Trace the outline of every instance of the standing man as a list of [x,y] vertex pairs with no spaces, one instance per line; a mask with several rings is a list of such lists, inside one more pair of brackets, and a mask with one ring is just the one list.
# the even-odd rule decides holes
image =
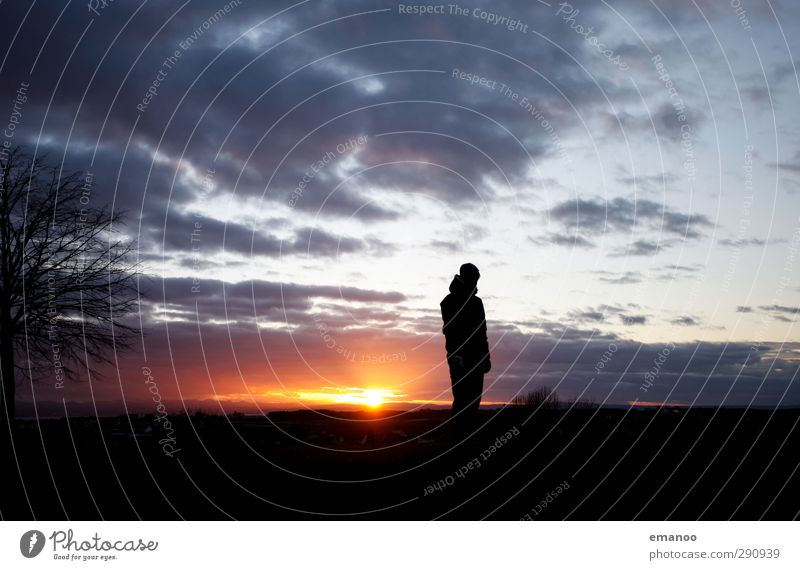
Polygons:
[[452,417],[454,430],[459,437],[465,437],[476,423],[478,410],[483,391],[483,376],[491,370],[484,306],[480,298],[476,296],[477,286],[480,275],[478,268],[469,262],[460,267],[459,274],[455,275],[449,287],[450,292],[440,304],[444,326],[443,331],[446,342],[446,349],[453,394]]

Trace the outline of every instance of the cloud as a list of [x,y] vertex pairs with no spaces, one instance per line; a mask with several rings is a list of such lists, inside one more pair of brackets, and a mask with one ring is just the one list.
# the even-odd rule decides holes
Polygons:
[[700,322],[696,318],[691,316],[686,315],[670,320],[671,324],[679,326],[687,326],[685,327],[694,326],[699,326]]
[[757,311],[755,308],[748,306],[737,306],[735,310],[738,313],[753,314],[758,312],[772,316],[773,319],[787,323],[796,321],[794,317],[800,313],[800,308],[775,304],[770,305],[761,305],[757,307]]
[[[2,76],[4,93],[12,94],[22,80],[33,84],[15,140],[65,160],[65,169],[92,169],[96,183],[91,196],[93,205],[112,204],[131,213],[126,229],[140,244],[141,256],[152,272],[149,298],[144,300],[148,352],[162,376],[199,396],[220,388],[243,394],[242,383],[275,387],[285,374],[300,380],[322,376],[348,382],[361,370],[341,369],[342,358],[322,342],[315,316],[328,323],[340,345],[368,351],[407,351],[425,390],[448,390],[438,314],[408,309],[409,293],[315,284],[301,270],[316,276],[338,256],[378,257],[399,252],[391,232],[416,231],[423,208],[435,207],[464,222],[466,243],[489,234],[479,225],[517,196],[526,208],[552,203],[547,228],[536,224],[531,243],[597,251],[608,238],[610,256],[648,256],[704,236],[717,222],[692,207],[716,208],[701,201],[681,202],[675,192],[665,201],[581,196],[566,181],[565,156],[582,169],[577,184],[600,180],[588,154],[598,122],[608,145],[613,184],[655,192],[678,183],[677,168],[657,163],[650,124],[674,143],[681,126],[645,51],[602,3],[575,0],[582,19],[631,64],[631,73],[619,74],[585,39],[554,15],[556,7],[537,3],[494,2],[491,11],[547,28],[546,36],[514,33],[476,18],[399,17],[396,3],[324,2],[295,6],[227,47],[243,31],[289,6],[281,2],[245,2],[210,28],[169,69],[144,113],[136,110],[170,53],[220,6],[215,2],[196,0],[168,22],[162,4],[112,4],[90,27],[85,5],[3,2],[0,38],[8,54]],[[649,325],[645,308],[588,305],[563,319],[528,324],[524,332],[511,322],[492,322],[492,338],[508,333],[497,346],[496,369],[509,366],[492,391],[499,400],[525,387],[534,373],[557,382],[569,370],[563,390],[582,389],[597,375],[589,396],[619,402],[637,397],[641,378],[664,345],[631,341],[595,326]],[[673,350],[656,389],[676,388],[675,398],[691,399],[706,379],[713,379],[700,401],[718,402],[737,374],[755,386],[766,370],[761,353],[742,343],[685,343]],[[687,103],[693,134],[705,121],[701,86],[675,54],[686,51],[664,31],[665,16],[679,28],[692,54],[717,45],[698,31],[706,24],[695,7],[666,1],[657,8],[635,0],[622,0],[614,6],[631,21],[656,53],[671,53],[670,69]],[[647,268],[637,258],[635,267],[597,273],[597,281],[613,286],[690,277],[706,268],[689,266]],[[214,257],[223,250],[244,258],[270,280],[222,282]],[[453,78],[454,67],[501,82],[535,105],[548,127],[508,96]],[[765,387],[771,399],[790,376],[797,353],[780,354],[781,371]],[[712,24],[730,21],[731,10],[707,0],[697,2]],[[622,160],[622,126],[638,163],[616,171],[614,163]],[[450,234],[431,238],[431,249],[445,254],[459,251]],[[785,174],[800,173],[800,151],[772,165]],[[598,376],[594,367],[611,342],[620,347],[610,365]],[[761,304],[759,309],[786,321],[797,316],[793,308]],[[221,206],[226,200],[249,211],[227,223]],[[757,238],[719,240],[723,247],[761,246]],[[282,274],[274,260],[292,255],[291,274]],[[133,379],[141,363],[137,354],[122,368]],[[777,76],[793,78],[794,66],[771,66]],[[198,280],[157,275],[185,275],[187,267],[200,268]],[[711,73],[709,90],[728,93]],[[224,267],[234,273],[245,263],[236,258]],[[349,140],[367,134],[366,143],[346,148]],[[772,15],[762,9],[749,15],[763,22]],[[196,221],[201,224],[198,243],[192,241]],[[651,118],[642,108],[643,100],[655,111]],[[678,145],[671,158],[685,159]],[[200,260],[189,259],[196,244]],[[716,64],[710,55],[700,66]]]
[[335,235],[322,228],[306,227],[296,227],[287,234],[287,226],[291,228],[291,222],[282,218],[272,218],[258,225],[262,228],[231,222],[223,222],[207,216],[196,216],[189,214],[173,214],[168,217],[165,227],[162,214],[160,223],[155,219],[148,218],[145,222],[146,229],[141,242],[155,244],[160,242],[163,246],[155,246],[167,256],[183,254],[202,257],[223,251],[249,256],[279,257],[296,255],[314,258],[335,258],[349,254],[369,253],[374,256],[390,255],[396,250],[395,246],[370,235],[360,238],[342,235]]
[[436,240],[432,240],[429,245],[433,249],[450,253],[458,253],[463,251],[463,244],[459,242],[454,241]]
[[684,135],[686,126],[690,127],[689,133],[695,132],[704,121],[705,114],[688,106],[682,112],[685,119],[681,119],[673,104],[669,102],[664,102],[656,111],[653,118],[659,133],[664,133],[675,142],[681,142]]
[[640,256],[647,256],[654,255],[673,244],[673,240],[657,242],[649,240],[641,239],[616,249],[609,253],[610,256],[615,257]]
[[713,223],[703,214],[687,214],[679,212],[666,205],[645,199],[635,200],[619,197],[610,200],[596,199],[577,199],[563,201],[549,210],[549,219],[561,224],[564,228],[580,232],[587,235],[600,235],[607,233],[629,234],[635,228],[660,232],[689,239],[695,239],[701,237],[700,229],[713,227]]
[[[583,392],[586,399],[616,401],[624,395],[631,401],[637,399],[668,398],[672,401],[689,403],[695,401],[699,405],[746,405],[752,397],[761,404],[774,405],[784,390],[793,386],[792,379],[798,368],[796,360],[800,350],[800,344],[794,343],[780,348],[771,342],[755,348],[748,342],[726,342],[642,343],[594,331],[580,331],[571,328],[572,334],[562,336],[564,330],[554,326],[544,334],[536,334],[536,343],[527,343],[528,336],[512,330],[505,331],[504,341],[493,356],[493,363],[513,362],[503,378],[504,393],[526,390],[528,386],[546,384],[557,387],[559,393],[573,397]],[[651,373],[657,358],[666,352],[668,357],[661,364],[655,382],[647,391],[643,390],[646,373]],[[792,388],[788,400],[800,403],[800,390]],[[768,378],[758,395],[754,392],[764,377]],[[734,381],[738,389],[727,393]],[[614,355],[608,360],[610,346]],[[535,379],[531,374],[531,370],[536,370]]]
[[800,174],[800,151],[796,151],[792,159],[785,161],[774,163],[769,163],[768,166],[786,171],[791,173]]
[[333,316],[333,312],[329,310],[332,302],[355,311],[361,305],[369,306],[376,315],[381,312],[397,313],[398,305],[406,300],[406,296],[398,292],[369,290],[356,287],[315,286],[292,283],[282,283],[258,280],[229,283],[214,279],[166,278],[151,280],[144,288],[143,308],[151,321],[175,319],[193,322],[198,319],[209,324],[223,325],[227,322],[238,322],[281,323],[294,327],[312,327],[314,310]]
[[529,238],[530,241],[538,245],[546,245],[550,244],[555,245],[590,249],[597,246],[587,238],[577,234],[568,235],[555,233],[551,233],[539,238]]
[[718,240],[718,244],[725,247],[741,248],[746,247],[761,247],[774,244],[785,243],[786,239],[776,238],[764,239],[752,237],[753,238],[726,238]]
[[320,228],[305,227],[295,230],[293,240],[287,245],[289,253],[301,253],[313,257],[336,257],[349,253],[360,253],[368,251],[371,255],[376,256],[390,255],[396,251],[397,247],[372,236],[368,236],[363,239],[348,237],[335,236]]
[[[145,221],[196,203],[202,174],[212,169],[216,195],[260,199],[265,210],[285,206],[309,169],[331,153],[335,156],[317,171],[292,207],[298,217],[320,215],[322,228],[335,234],[326,224],[353,217],[366,224],[395,221],[414,215],[396,204],[412,201],[412,193],[447,202],[455,210],[495,199],[493,179],[519,186],[528,179],[533,160],[558,156],[550,134],[508,97],[466,84],[447,73],[457,66],[505,83],[542,109],[551,125],[565,141],[580,122],[572,106],[586,113],[607,106],[606,94],[622,105],[636,95],[609,76],[576,73],[572,54],[597,60],[585,40],[557,18],[552,7],[499,2],[494,9],[532,23],[543,20],[553,22],[548,40],[532,35],[514,34],[473,17],[444,21],[399,16],[395,10],[342,19],[347,14],[376,9],[370,2],[351,2],[345,14],[340,5],[296,6],[234,41],[243,32],[286,7],[280,2],[244,3],[212,25],[168,69],[144,112],[136,110],[163,66],[165,55],[181,49],[181,42],[219,8],[214,2],[198,1],[181,9],[180,16],[167,22],[160,7],[145,5],[117,39],[131,11],[118,7],[103,12],[103,25],[91,26],[69,62],[69,81],[58,85],[58,97],[48,100],[68,60],[55,46],[71,44],[73,30],[83,30],[88,18],[84,8],[36,5],[27,20],[26,34],[13,34],[27,12],[10,3],[1,26],[4,38],[16,37],[3,74],[9,85],[28,77],[34,58],[43,50],[34,70],[37,89],[26,104],[26,125],[47,124],[43,137],[30,130],[28,141],[39,140],[59,156],[69,138],[68,165],[83,169],[91,163],[97,170],[97,199],[142,212]],[[354,151],[338,152],[339,145],[366,133],[370,140]],[[580,11],[603,29],[605,19],[590,16],[600,9],[587,3]],[[532,49],[537,53],[536,75],[521,64]],[[476,37],[491,39],[492,49],[465,45]],[[277,245],[267,236],[259,244],[269,252]],[[84,47],[93,45],[111,46],[108,54]],[[403,198],[389,204],[377,194]],[[125,152],[133,121],[138,126]],[[51,31],[45,24],[58,18],[59,25]],[[387,38],[407,38],[415,41],[392,43]],[[159,232],[147,232],[157,247]],[[279,46],[275,42],[300,34]],[[356,76],[379,74],[351,82]],[[290,221],[307,225],[307,218]]]
[[598,275],[597,279],[602,282],[616,285],[629,284],[634,284],[642,282],[644,276],[641,272],[635,271],[627,271],[619,273],[605,270],[593,271],[594,274]]
[[601,322],[605,320],[605,316],[604,312],[599,311],[587,310],[581,311],[572,311],[568,314],[571,318],[579,322]]
[[678,176],[668,172],[661,172],[663,173],[652,175],[627,175],[617,177],[617,180],[623,184],[637,189],[641,191],[650,192],[662,192],[673,184],[680,180]]
[[638,304],[628,303],[627,308],[619,305],[612,305],[602,304],[598,306],[582,310],[575,310],[568,313],[569,318],[574,322],[582,323],[591,322],[606,322],[606,315],[618,315],[622,323],[626,325],[641,325],[646,323],[647,319],[646,315],[627,314],[628,308],[639,308]]
[[[628,271],[618,272],[606,270],[591,270],[591,274],[597,276],[597,280],[603,283],[618,285],[634,284],[644,282],[654,282],[661,281],[672,282],[689,276],[699,271],[700,266],[693,266],[671,265],[673,266],[660,267],[646,271]],[[621,254],[624,255],[624,249]]]
[[[611,333],[565,325],[563,321],[515,323],[491,321],[489,331],[495,373],[486,380],[486,400],[504,401],[541,384],[553,385],[566,399],[582,394],[583,399],[616,404],[639,399],[715,405],[745,405],[753,398],[760,405],[775,405],[788,388],[784,405],[800,405],[800,392],[792,382],[800,360],[800,343],[704,342],[640,342]],[[354,373],[382,375],[386,388],[399,388],[406,394],[448,400],[451,387],[444,362],[444,348],[437,318],[427,326],[430,342],[420,343],[420,333],[406,330],[404,316],[387,328],[372,326],[372,321],[392,322],[372,314],[369,326],[350,330],[326,314],[321,320],[324,330],[310,317],[307,326],[290,329],[254,327],[252,323],[225,324],[178,322],[151,326],[145,340],[149,365],[157,378],[175,378],[182,392],[179,396],[173,382],[164,382],[165,399],[200,399],[214,394],[251,393],[254,398],[267,400],[270,391],[339,385],[351,387]],[[130,353],[121,356],[122,376],[128,405],[148,401],[148,395],[136,378],[142,355]],[[397,364],[375,365],[361,363],[362,355],[403,354],[403,372],[397,377]],[[311,291],[286,289],[288,302],[303,303],[308,294],[321,295],[318,299],[335,301],[336,292],[326,289]],[[94,386],[96,398],[121,401],[115,382]],[[68,387],[71,402],[91,399],[84,384]],[[652,374],[654,362],[667,353],[651,386],[644,392],[646,374]],[[348,297],[386,300],[385,293],[350,291]],[[36,393],[40,402],[49,399],[44,383]],[[279,298],[272,285],[258,292]],[[244,283],[236,296],[251,297]],[[187,282],[174,282],[181,294]]]
[[775,319],[785,322],[793,322],[794,319],[790,319],[785,315],[790,315],[794,316],[800,313],[800,307],[793,307],[774,304],[757,307],[761,310],[772,314]]

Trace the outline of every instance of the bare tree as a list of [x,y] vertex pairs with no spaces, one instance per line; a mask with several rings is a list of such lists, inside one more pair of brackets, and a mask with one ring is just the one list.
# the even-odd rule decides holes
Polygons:
[[132,314],[137,308],[137,268],[132,261],[134,244],[120,233],[121,214],[112,212],[105,206],[92,206],[92,175],[79,172],[65,174],[41,158],[34,159],[19,147],[0,150],[0,172],[3,176],[0,191],[0,371],[2,382],[0,397],[0,431],[11,433],[15,416],[16,386],[25,379],[36,380],[50,378],[57,389],[66,381],[96,375],[98,365],[110,362],[114,350],[129,346],[139,331]]

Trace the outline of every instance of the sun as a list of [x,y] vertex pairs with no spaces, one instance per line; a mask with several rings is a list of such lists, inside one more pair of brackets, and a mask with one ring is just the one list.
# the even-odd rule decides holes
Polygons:
[[385,396],[385,390],[369,389],[365,389],[361,395],[365,404],[370,407],[375,408],[380,406],[385,403],[384,394]]

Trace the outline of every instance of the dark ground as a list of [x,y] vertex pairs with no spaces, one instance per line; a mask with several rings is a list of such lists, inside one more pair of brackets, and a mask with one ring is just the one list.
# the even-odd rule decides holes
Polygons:
[[[271,413],[268,418],[243,416],[170,416],[178,452],[171,458],[162,452],[163,427],[150,416],[62,420],[20,421],[16,446],[26,490],[14,489],[10,478],[17,467],[12,457],[5,457],[0,515],[5,519],[301,519],[324,518],[409,519],[637,519],[795,519],[800,509],[798,424],[800,410],[680,409],[661,410],[619,409],[539,410],[508,408],[502,411],[482,411],[483,426],[475,437],[454,448],[443,432],[424,435],[447,419],[446,411],[377,412],[295,412]],[[504,443],[496,438],[511,434]]]

